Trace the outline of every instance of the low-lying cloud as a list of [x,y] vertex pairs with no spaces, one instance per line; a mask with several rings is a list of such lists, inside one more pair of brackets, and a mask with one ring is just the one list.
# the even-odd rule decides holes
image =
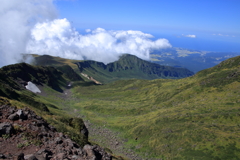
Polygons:
[[152,35],[144,33],[140,31],[134,31],[130,30],[126,31],[108,31],[102,28],[98,28],[94,30],[87,29],[84,35],[79,34],[76,30],[72,28],[70,22],[66,19],[57,19],[50,22],[39,23],[33,28],[31,33],[32,37],[27,46],[27,51],[31,53],[42,54],[49,54],[55,56],[59,56],[64,58],[77,59],[81,60],[84,59],[100,61],[106,63],[114,61],[118,59],[119,55],[126,53],[132,54],[144,59],[148,59],[151,51],[154,50],[169,47],[171,47],[170,43],[165,39],[159,39],[155,41],[151,40],[153,37]]
[[57,18],[57,13],[55,8],[51,0],[40,0],[42,1],[36,0],[1,0],[0,11],[0,57],[1,55],[0,62],[0,67],[6,65],[15,63],[21,61],[21,53],[26,53],[26,45],[30,37],[31,30],[34,25],[38,22],[42,22],[46,20],[46,19],[51,20]]
[[129,30],[127,31],[121,30],[117,31],[111,30],[106,30],[102,28],[98,28],[93,30],[87,29],[85,34],[81,34],[75,30],[67,19],[57,19],[57,12],[52,0],[21,0],[21,2],[16,0],[10,0],[1,2],[0,11],[0,53],[1,57],[0,62],[0,67],[6,65],[20,62],[22,58],[21,54],[24,53],[46,54],[54,56],[59,56],[65,58],[82,60],[84,59],[100,61],[107,63],[117,60],[120,55],[126,53],[132,54],[144,59],[149,59],[149,55],[152,51],[168,47],[172,47],[167,39],[162,39],[152,40],[153,36],[149,34],[138,31]]

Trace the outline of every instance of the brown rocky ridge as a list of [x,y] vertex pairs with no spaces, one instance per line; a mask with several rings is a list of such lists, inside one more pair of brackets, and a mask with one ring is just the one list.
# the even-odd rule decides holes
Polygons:
[[18,109],[7,104],[8,105],[0,105],[0,159],[28,160],[68,160],[72,159],[77,160],[111,160],[112,158],[111,154],[104,151],[104,149],[96,145],[87,144],[83,147],[81,147],[67,136],[62,133],[57,132],[55,128],[47,123],[43,118],[35,114],[35,112],[27,108],[22,109]]

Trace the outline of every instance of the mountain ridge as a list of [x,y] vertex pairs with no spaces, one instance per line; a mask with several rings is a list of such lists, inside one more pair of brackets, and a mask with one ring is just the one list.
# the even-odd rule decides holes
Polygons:
[[71,127],[78,128],[81,136],[81,140],[86,142],[81,146],[62,133],[58,132],[55,128],[48,123],[41,117],[39,116],[33,111],[28,108],[18,109],[15,107],[11,106],[7,100],[0,97],[0,102],[4,102],[5,105],[0,105],[0,111],[1,115],[0,124],[0,137],[1,141],[0,146],[1,156],[0,158],[7,159],[21,159],[25,160],[36,159],[65,159],[63,158],[72,159],[82,159],[86,160],[91,159],[103,159],[108,160],[112,159],[111,154],[104,151],[104,149],[100,147],[95,145],[95,146],[88,144],[88,132],[81,118],[77,118],[69,119],[69,123]]
[[[103,85],[95,85],[92,83],[80,80],[71,81],[65,73],[71,71],[67,69],[59,70],[52,67],[42,67],[32,66],[25,64],[18,64],[4,67],[0,69],[0,79],[1,85],[0,92],[0,96],[8,98],[10,102],[20,107],[27,106],[31,107],[45,118],[59,130],[69,134],[74,139],[78,140],[77,131],[70,126],[70,119],[76,116],[80,116],[85,121],[89,121],[97,126],[94,129],[95,134],[89,132],[89,138],[95,142],[106,148],[111,147],[112,152],[127,157],[141,159],[219,159],[240,159],[240,153],[239,125],[240,117],[239,101],[240,78],[240,55],[222,62],[214,67],[199,72],[193,76],[181,79],[165,79],[143,80],[133,79],[117,81]],[[41,85],[45,94],[35,94],[27,90],[23,85],[29,80]],[[49,81],[54,81],[62,90],[62,92],[54,89],[51,85],[47,85]],[[106,129],[119,133],[113,136],[105,133]],[[114,138],[111,142],[107,138],[117,136],[123,141],[118,141]],[[122,69],[122,65],[114,64],[113,69]],[[51,78],[52,72],[57,74]],[[30,74],[32,69],[35,74]],[[128,154],[130,152],[139,155]],[[68,88],[68,84],[73,85]]]
[[183,68],[176,68],[168,66],[164,66],[145,61],[133,55],[132,55],[127,54],[120,56],[119,60],[108,64],[106,66],[105,64],[101,62],[91,61],[84,61],[76,63],[77,64],[80,71],[95,78],[99,81],[104,83],[108,83],[116,80],[123,79],[135,78],[138,79],[149,79],[149,80],[153,79],[162,78],[167,79],[165,78],[175,79],[187,77],[193,75],[193,72]]

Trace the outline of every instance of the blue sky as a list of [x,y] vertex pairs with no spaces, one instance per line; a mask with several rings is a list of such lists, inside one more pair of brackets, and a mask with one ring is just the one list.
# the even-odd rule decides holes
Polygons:
[[157,37],[169,38],[175,39],[172,37],[181,38],[181,41],[187,35],[196,35],[197,39],[232,43],[240,46],[240,0],[60,0],[55,2],[61,18],[66,18],[71,21],[73,26],[79,30],[92,29],[100,27],[109,30],[138,30],[152,34]]
[[20,53],[48,54],[65,58],[76,59],[80,60],[85,59],[100,61],[106,63],[111,62],[118,59],[121,54],[126,53],[132,54],[144,59],[149,59],[152,51],[160,51],[165,48],[176,47],[199,50],[212,51],[228,51],[240,52],[240,0],[39,0],[36,4],[36,1],[30,0],[18,1],[20,0],[2,0],[0,7],[0,52],[2,59],[0,59],[0,66],[16,63],[21,59]]

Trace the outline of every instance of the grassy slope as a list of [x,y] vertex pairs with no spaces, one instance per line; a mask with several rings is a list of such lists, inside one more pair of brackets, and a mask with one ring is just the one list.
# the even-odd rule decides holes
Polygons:
[[112,82],[118,80],[135,78],[138,79],[149,79],[149,80],[161,78],[164,79],[177,79],[187,77],[192,75],[194,74],[190,71],[186,69],[182,68],[177,68],[166,66],[161,66],[161,65],[142,60],[135,56],[126,54],[126,55],[121,56],[119,60],[108,64],[106,65],[102,63],[93,61],[87,61],[79,62],[78,64],[80,67],[83,73],[87,74],[93,77],[97,80],[103,83],[107,83]]
[[[182,78],[193,75],[192,71],[182,68],[177,68],[166,66],[162,66],[157,64],[142,60],[135,56],[126,54],[126,55],[121,56],[119,60],[115,62],[105,65],[104,63],[93,61],[84,61],[65,59],[63,58],[46,55],[41,56],[37,55],[33,55],[35,58],[35,65],[42,66],[53,66],[57,68],[62,70],[62,66],[68,67],[69,66],[80,76],[86,81],[89,81],[80,74],[81,72],[86,74],[103,83],[107,83],[119,80],[126,79],[136,78],[137,79],[147,79],[152,80],[150,79],[164,78],[177,79]],[[77,62],[80,67],[80,72],[78,67]]]
[[[28,107],[35,111],[39,115],[43,117],[47,120],[59,130],[57,131],[63,132],[67,134],[74,140],[79,143],[79,145],[83,146],[88,142],[86,136],[80,133],[80,129],[79,128],[83,127],[83,123],[82,119],[74,117],[65,113],[67,109],[62,105],[66,103],[61,97],[64,93],[62,93],[67,87],[68,83],[70,80],[65,77],[63,73],[59,71],[52,67],[39,67],[33,66],[23,63],[18,64],[6,66],[0,69],[0,104],[10,104],[19,108]],[[24,86],[29,81],[31,81],[38,85],[41,89],[43,95],[44,93],[47,96],[42,96],[38,95],[26,90]],[[61,104],[57,101],[61,98]]]
[[[74,103],[79,101],[72,96],[68,85],[71,80],[73,88],[76,85],[81,85],[85,86],[94,85],[93,83],[89,82],[85,82],[81,80],[76,82],[72,82],[78,79],[75,73],[67,67],[61,70],[69,72],[67,73],[63,73],[56,69],[52,67],[41,67],[33,66],[23,63],[18,64],[6,66],[0,69],[0,105],[6,104],[14,106],[21,108],[27,107],[35,111],[39,115],[41,116],[57,129],[60,132],[62,132],[67,135],[81,146],[83,147],[85,144],[89,143],[87,138],[81,131],[83,128],[83,120],[77,117],[74,113]],[[29,81],[31,81],[38,85],[42,93],[39,95],[26,90],[24,86]],[[73,77],[68,77],[73,75]]]
[[128,139],[127,146],[133,149],[147,157],[156,157],[170,159],[240,159],[240,130],[239,126],[240,116],[240,101],[239,97],[240,93],[240,84],[239,71],[240,57],[236,57],[228,60],[210,69],[205,70],[192,77],[178,80],[154,80],[150,81],[142,80],[136,80],[118,81],[107,85],[82,87],[75,88],[74,91],[77,97],[81,98],[80,102],[75,104],[75,108],[80,108],[82,113],[86,115],[91,121],[100,125],[106,124],[107,127],[119,132],[124,138]]
[[[30,97],[41,104],[45,104],[49,108],[50,112],[43,112],[31,104],[24,102],[20,102],[13,99],[11,101],[14,105],[21,106],[28,106],[32,107],[49,121],[63,131],[71,133],[75,132],[74,129],[66,124],[74,109],[80,110],[81,114],[84,114],[94,123],[101,125],[105,124],[110,129],[120,132],[123,138],[128,139],[126,143],[127,147],[135,150],[147,158],[152,157],[156,157],[168,159],[239,159],[240,143],[239,121],[240,110],[239,106],[240,102],[239,95],[240,84],[239,72],[240,56],[224,62],[213,68],[202,71],[193,77],[177,80],[154,80],[150,81],[144,80],[124,80],[115,82],[107,85],[95,86],[80,81],[73,89],[75,99],[70,99],[66,100],[60,97],[63,95],[48,86],[44,87],[45,92],[49,94],[44,97],[36,96],[30,92],[21,90],[16,93]],[[12,96],[9,91],[3,90],[4,93],[8,93]],[[9,89],[17,84],[12,83]],[[6,90],[7,86],[1,83]],[[2,79],[4,74],[0,73]],[[73,139],[76,134],[72,134]],[[9,77],[4,76],[5,80]]]
[[79,60],[63,59],[65,58],[51,56],[47,55],[39,56],[41,55],[33,55],[36,59],[35,63],[37,64],[35,65],[50,66],[57,66],[68,65],[72,68],[73,68],[74,71],[78,71],[78,68],[76,64],[73,64],[79,62]]

